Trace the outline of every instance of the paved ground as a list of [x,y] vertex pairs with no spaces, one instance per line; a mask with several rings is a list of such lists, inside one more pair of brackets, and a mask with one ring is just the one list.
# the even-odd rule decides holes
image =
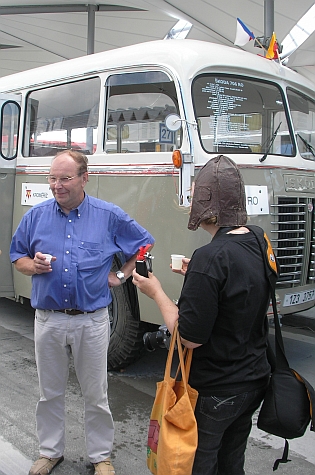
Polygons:
[[[34,359],[33,336],[33,313],[20,305],[5,299],[0,299],[0,475],[26,475],[33,461],[38,455],[35,428],[34,411],[38,396],[37,376]],[[166,350],[158,350],[152,353],[146,353],[142,359],[123,372],[117,373],[109,372],[109,397],[116,428],[116,436],[113,457],[117,475],[150,475],[146,465],[146,442],[148,421],[155,391],[155,383],[162,378]],[[64,462],[54,471],[54,475],[73,475],[82,474],[92,475],[93,471],[86,458],[83,423],[83,404],[80,389],[74,371],[71,369],[67,394],[67,444]],[[272,468],[275,459],[281,457],[283,444],[282,439],[270,436],[259,430],[254,424],[246,455],[246,475],[264,475],[273,473]],[[284,326],[283,330],[288,356],[292,366],[299,370],[315,385],[315,339],[312,331],[306,328],[303,321],[303,329]],[[315,475],[315,453],[314,448],[315,434],[308,431],[304,437],[291,442],[290,457],[292,461],[288,464],[280,466],[277,473],[281,475]]]

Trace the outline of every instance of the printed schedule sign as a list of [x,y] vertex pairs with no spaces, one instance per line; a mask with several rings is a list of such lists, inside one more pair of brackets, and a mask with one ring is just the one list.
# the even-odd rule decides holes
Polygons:
[[239,107],[242,102],[247,100],[244,94],[244,83],[239,81],[225,79],[213,78],[213,83],[207,82],[206,86],[202,90],[203,93],[209,94],[208,104],[207,108],[212,110],[215,115],[222,115],[227,113],[233,111]]

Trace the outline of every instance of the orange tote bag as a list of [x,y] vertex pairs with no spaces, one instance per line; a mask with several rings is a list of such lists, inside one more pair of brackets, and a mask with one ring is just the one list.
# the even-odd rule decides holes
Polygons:
[[[148,434],[147,457],[147,466],[154,475],[191,475],[198,440],[197,431],[197,425],[194,412],[199,393],[188,385],[188,381],[192,355],[192,350],[183,351],[177,327],[177,323],[171,339],[165,370],[164,380],[157,383],[156,397],[152,409]],[[171,378],[171,369],[176,343],[179,357],[179,366],[175,378]],[[182,375],[178,381],[178,374]]]

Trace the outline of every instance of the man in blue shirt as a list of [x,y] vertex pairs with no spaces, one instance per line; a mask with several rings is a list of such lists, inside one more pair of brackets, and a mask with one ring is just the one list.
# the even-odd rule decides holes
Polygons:
[[[65,434],[65,393],[69,370],[69,359],[72,352],[75,369],[85,402],[85,430],[88,456],[95,467],[95,475],[114,474],[114,469],[109,458],[113,447],[114,427],[107,396],[107,352],[110,336],[110,326],[107,306],[112,302],[110,287],[121,285],[133,272],[139,247],[154,243],[154,238],[119,207],[85,194],[84,188],[88,180],[87,157],[82,153],[69,150],[60,153],[53,159],[48,179],[54,198],[32,207],[23,217],[13,237],[10,252],[11,259],[17,270],[32,277],[31,305],[35,308],[35,353],[40,389],[40,397],[36,411],[37,430],[40,447],[40,456],[30,469],[29,475],[47,475],[64,460]],[[116,274],[110,271],[114,255],[121,251],[127,260]],[[43,253],[48,253],[53,256],[50,263]]]

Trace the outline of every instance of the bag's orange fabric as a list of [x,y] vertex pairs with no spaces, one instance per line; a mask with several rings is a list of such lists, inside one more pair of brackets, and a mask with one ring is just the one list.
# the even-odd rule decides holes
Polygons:
[[[148,437],[147,456],[147,466],[154,475],[191,475],[198,440],[197,431],[197,425],[194,412],[199,393],[188,385],[188,381],[192,355],[192,350],[188,350],[184,356],[178,330],[176,325],[171,339],[163,381],[157,383],[156,395],[151,414]],[[176,342],[179,358],[179,369],[174,379],[170,376],[175,347]],[[176,380],[180,369],[181,380]]]

